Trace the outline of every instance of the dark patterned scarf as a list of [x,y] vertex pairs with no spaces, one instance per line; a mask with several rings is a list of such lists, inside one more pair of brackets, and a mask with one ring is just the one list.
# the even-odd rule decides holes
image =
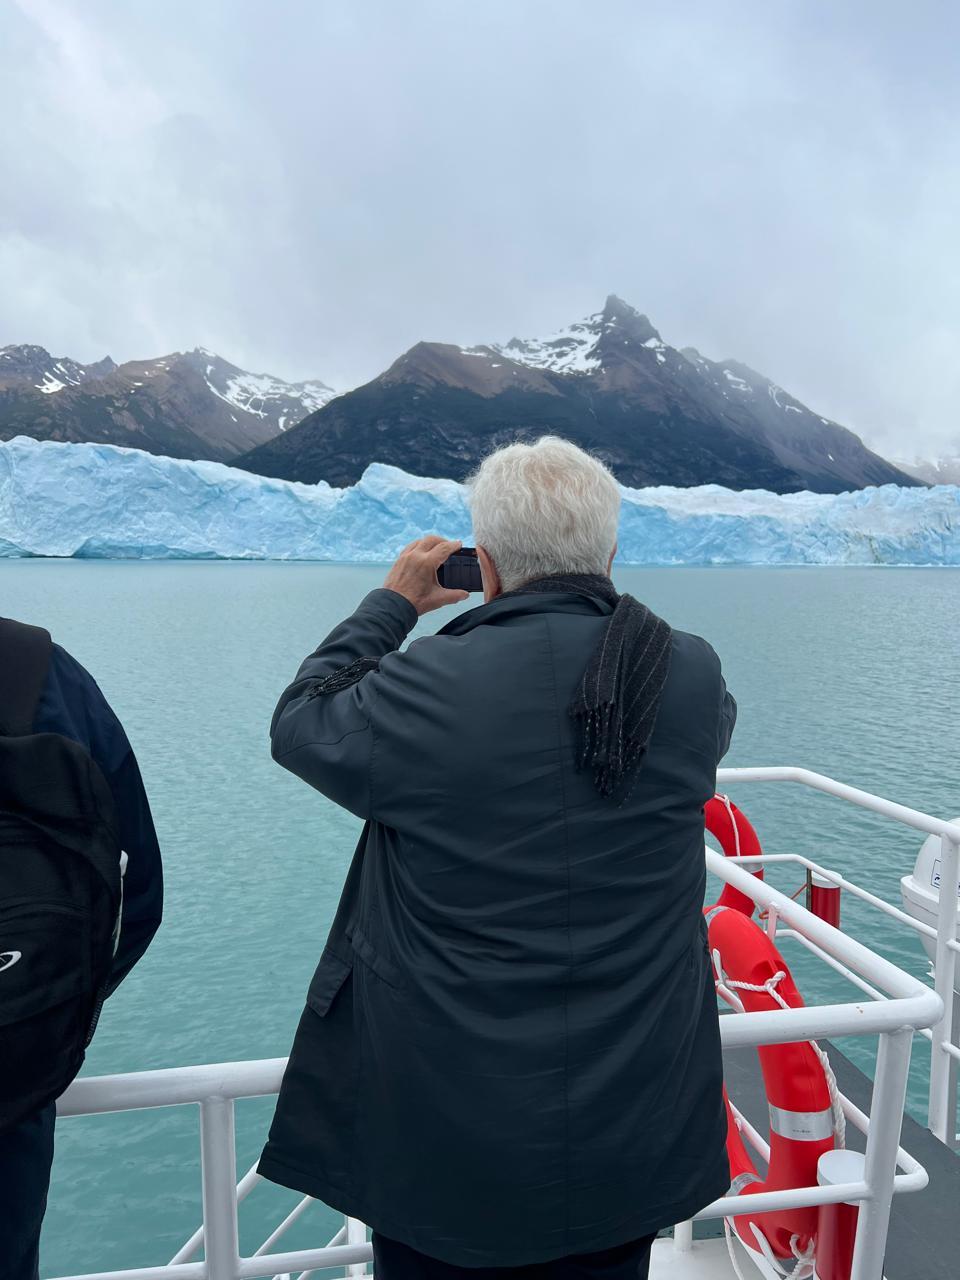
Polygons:
[[605,634],[589,661],[569,711],[579,727],[578,768],[591,768],[598,793],[607,798],[621,791],[621,801],[627,797],[653,732],[670,663],[672,630],[668,624],[629,594],[619,595],[609,578],[603,575],[556,575],[532,581],[505,595],[514,596],[530,593],[566,592],[599,598],[615,607]]

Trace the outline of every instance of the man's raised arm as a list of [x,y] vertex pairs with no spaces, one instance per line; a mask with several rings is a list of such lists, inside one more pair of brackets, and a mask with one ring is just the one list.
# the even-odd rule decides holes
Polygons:
[[383,588],[370,593],[351,616],[337,626],[302,664],[296,678],[281,697],[272,720],[270,731],[273,759],[337,803],[363,818],[372,816],[370,769],[372,746],[371,711],[385,677],[379,672],[379,660],[399,648],[421,613],[467,598],[467,592],[447,590],[439,586],[436,570],[461,544],[433,536],[418,540],[406,547],[389,573]]

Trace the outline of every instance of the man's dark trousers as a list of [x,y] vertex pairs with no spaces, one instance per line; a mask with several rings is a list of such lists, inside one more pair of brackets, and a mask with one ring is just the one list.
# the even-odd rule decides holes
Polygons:
[[596,1253],[573,1256],[547,1262],[510,1268],[461,1268],[426,1256],[407,1246],[374,1233],[373,1238],[375,1280],[647,1280],[653,1235]]
[[0,1277],[4,1280],[37,1280],[39,1263],[39,1239],[46,1203],[54,1145],[55,1105],[51,1104],[0,1135]]

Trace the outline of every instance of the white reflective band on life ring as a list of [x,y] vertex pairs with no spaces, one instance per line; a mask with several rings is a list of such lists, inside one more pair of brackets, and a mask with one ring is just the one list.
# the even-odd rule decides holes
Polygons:
[[740,1194],[747,1185],[762,1182],[761,1178],[755,1173],[744,1172],[737,1176],[731,1183],[727,1193],[728,1196],[735,1196]]
[[771,1132],[788,1139],[803,1141],[819,1141],[834,1137],[834,1119],[832,1107],[816,1112],[801,1112],[788,1110],[769,1104],[770,1126]]

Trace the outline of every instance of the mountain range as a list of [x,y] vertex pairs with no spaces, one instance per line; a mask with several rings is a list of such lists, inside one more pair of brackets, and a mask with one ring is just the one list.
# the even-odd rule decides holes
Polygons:
[[694,349],[668,346],[647,317],[613,295],[600,311],[550,337],[468,347],[420,341],[371,382],[331,401],[293,428],[241,456],[234,464],[248,471],[284,479],[344,486],[356,483],[370,462],[390,463],[416,475],[463,480],[492,447],[553,432],[572,440],[607,461],[622,484],[633,486],[719,484],[738,489],[761,488],[781,493],[805,490],[830,493],[889,483],[915,486],[918,481],[868,449],[856,434],[817,414],[772,381],[737,361],[711,361]]
[[631,487],[715,484],[737,489],[833,493],[888,483],[917,486],[927,479],[872,453],[854,433],[816,413],[769,379],[735,360],[713,361],[696,350],[667,345],[646,316],[611,294],[601,310],[549,337],[470,346],[420,341],[371,382],[340,395],[322,381],[288,383],[272,376],[247,372],[203,348],[118,365],[110,358],[86,365],[30,345],[0,347],[0,440],[23,434],[45,441],[112,443],[176,458],[221,461],[261,475],[341,487],[356,483],[370,463],[392,464],[411,474],[462,481],[491,449],[507,442],[552,433],[571,439],[606,460],[622,483]]
[[328,402],[337,393],[320,381],[289,384],[269,375],[248,373],[204,348],[118,365],[109,357],[87,366],[67,357],[53,357],[41,346],[19,345],[0,348],[0,440],[21,434],[56,441],[112,443],[177,458],[228,461],[273,438]]
[[950,452],[939,457],[928,459],[916,457],[909,459],[893,459],[895,465],[910,475],[927,485],[947,484],[960,486],[960,445],[955,444]]

